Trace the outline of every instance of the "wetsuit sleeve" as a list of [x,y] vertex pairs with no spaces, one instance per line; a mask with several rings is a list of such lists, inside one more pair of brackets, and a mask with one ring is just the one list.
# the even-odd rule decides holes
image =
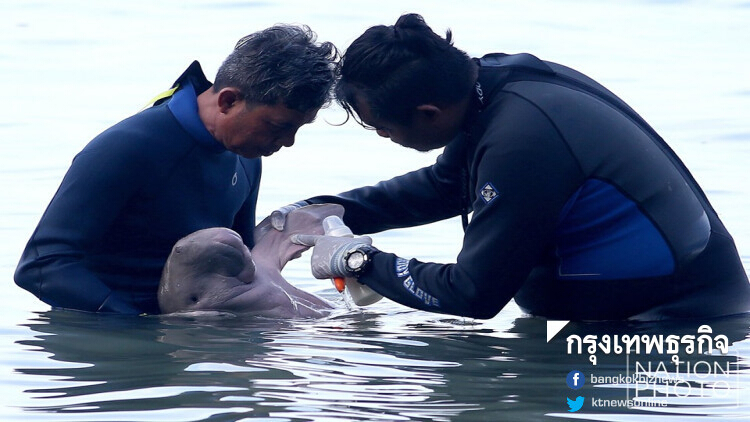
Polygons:
[[98,249],[103,242],[107,242],[104,235],[118,214],[141,183],[139,177],[146,172],[146,163],[142,160],[136,147],[128,146],[128,142],[105,142],[105,138],[118,140],[126,137],[111,130],[101,135],[77,155],[34,232],[23,253],[15,274],[16,283],[34,294],[43,301],[55,307],[104,312],[135,313],[140,312],[127,298],[122,298],[86,267],[87,255]]
[[463,156],[460,150],[446,148],[433,165],[379,183],[373,186],[364,187],[345,192],[335,196],[318,196],[306,200],[310,204],[335,203],[343,205],[345,209],[344,220],[355,234],[368,234],[396,228],[410,227],[438,221],[458,215],[461,211],[461,189],[462,189],[460,160]]
[[508,112],[496,118],[483,135],[474,163],[476,178],[474,189],[473,215],[465,233],[462,249],[454,264],[425,263],[415,259],[407,260],[385,252],[375,254],[372,269],[359,280],[381,294],[409,307],[431,311],[478,318],[492,318],[509,302],[538,263],[553,255],[553,239],[560,212],[567,199],[576,189],[582,178],[580,169],[554,127],[542,113],[520,99]]

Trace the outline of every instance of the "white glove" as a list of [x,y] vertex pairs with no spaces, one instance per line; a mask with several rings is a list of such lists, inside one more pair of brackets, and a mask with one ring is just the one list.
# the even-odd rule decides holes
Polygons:
[[318,279],[325,279],[337,277],[352,277],[355,275],[346,269],[345,260],[347,253],[356,249],[362,245],[372,245],[372,240],[369,236],[349,237],[342,237],[319,235],[312,235],[299,234],[291,236],[290,240],[296,244],[306,246],[314,246],[311,261],[312,275]]

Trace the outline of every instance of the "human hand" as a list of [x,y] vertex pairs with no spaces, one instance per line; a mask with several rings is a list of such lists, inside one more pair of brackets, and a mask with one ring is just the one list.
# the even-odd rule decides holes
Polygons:
[[369,236],[349,237],[342,237],[319,235],[315,235],[295,234],[289,239],[295,244],[314,247],[311,262],[312,273],[315,278],[324,279],[338,277],[350,277],[355,276],[345,268],[345,260],[347,253],[352,251],[363,245],[372,245],[372,240]]

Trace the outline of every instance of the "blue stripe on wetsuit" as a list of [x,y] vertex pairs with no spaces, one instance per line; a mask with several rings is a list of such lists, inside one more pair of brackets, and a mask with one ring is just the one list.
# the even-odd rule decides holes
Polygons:
[[183,87],[173,94],[171,101],[167,105],[172,113],[184,129],[189,133],[202,145],[218,152],[222,151],[226,148],[214,138],[206,128],[202,121],[200,120],[196,94],[192,83],[188,80],[183,83]]
[[634,202],[609,183],[595,179],[590,179],[584,183],[568,202],[562,212],[557,232],[558,277],[562,280],[581,280],[645,278],[669,275],[673,273],[675,266],[673,255],[662,235]]

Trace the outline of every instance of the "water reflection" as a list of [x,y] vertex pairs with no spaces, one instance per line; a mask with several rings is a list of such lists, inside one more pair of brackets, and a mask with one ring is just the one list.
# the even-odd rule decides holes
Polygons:
[[[46,353],[54,365],[17,369],[19,373],[48,377],[51,381],[44,386],[27,390],[36,405],[25,406],[26,411],[76,415],[81,418],[120,414],[129,420],[140,412],[146,421],[173,417],[177,420],[225,420],[236,420],[242,417],[264,417],[299,419],[375,420],[413,419],[446,420],[467,410],[480,408],[474,404],[454,402],[449,395],[438,391],[448,382],[441,370],[460,366],[459,362],[428,357],[413,350],[440,347],[421,340],[380,337],[378,332],[359,331],[369,317],[360,314],[330,319],[324,323],[223,317],[206,319],[102,316],[62,311],[49,311],[27,325],[35,334],[34,339],[19,341],[33,351]],[[350,338],[349,321],[359,333]]]
[[[194,318],[105,316],[54,310],[40,314],[26,325],[33,332],[33,338],[19,341],[30,353],[47,355],[47,359],[36,356],[15,370],[23,375],[44,377],[44,382],[26,389],[23,409],[35,415],[53,415],[74,420],[238,420],[256,418],[271,420],[540,420],[552,417],[625,421],[648,417],[684,420],[687,414],[732,419],[750,413],[750,376],[748,330],[750,315],[712,321],[713,332],[727,334],[732,344],[729,355],[700,359],[729,364],[732,375],[717,382],[696,370],[688,393],[685,384],[669,392],[666,407],[594,407],[590,401],[594,398],[613,401],[668,393],[660,386],[646,388],[620,383],[596,383],[573,393],[563,381],[571,368],[583,371],[586,376],[617,377],[634,364],[623,355],[600,355],[596,367],[589,364],[587,355],[567,354],[566,336],[571,333],[602,334],[694,334],[698,324],[571,324],[550,343],[545,343],[546,321],[522,316],[502,322],[503,328],[495,327],[497,320],[483,323],[409,311],[381,314],[377,312],[343,312],[324,320],[281,320],[233,317],[228,315]],[[567,413],[566,398],[576,394],[587,397],[586,405],[579,413]],[[642,366],[668,358],[642,354],[628,359],[639,359]],[[683,361],[697,361],[696,356],[679,355]]]

